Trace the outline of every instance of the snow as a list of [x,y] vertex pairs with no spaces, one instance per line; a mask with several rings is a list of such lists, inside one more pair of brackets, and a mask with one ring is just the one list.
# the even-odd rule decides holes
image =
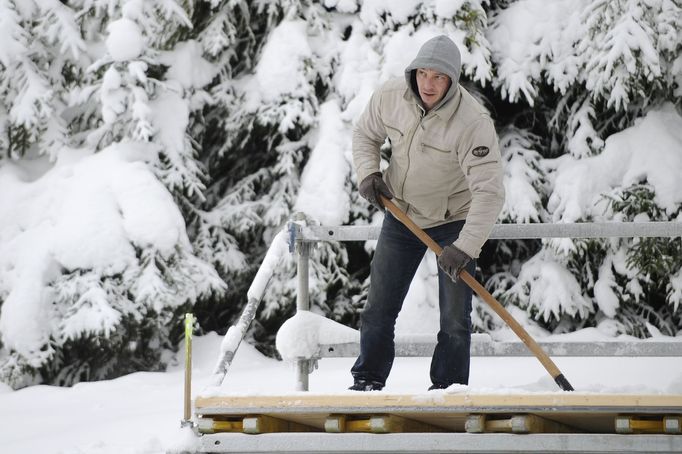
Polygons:
[[507,97],[511,101],[517,101],[522,94],[526,100],[532,107],[536,93],[533,82],[541,79],[542,70],[546,70],[548,78],[562,93],[576,77],[578,69],[574,50],[572,46],[585,31],[580,15],[584,8],[585,0],[559,0],[548,2],[541,0],[522,0],[511,4],[499,14],[493,17],[487,35],[492,47],[493,60],[497,61],[503,97]]
[[381,57],[366,38],[355,30],[362,28],[361,24],[357,21],[352,24],[353,31],[348,41],[341,45],[340,54],[340,64],[334,76],[334,80],[337,91],[344,99],[347,104],[342,117],[345,121],[353,122],[358,118],[378,84]]
[[266,102],[280,99],[282,94],[298,94],[307,87],[307,80],[291,76],[301,74],[300,66],[304,64],[304,60],[310,58],[312,52],[306,36],[306,24],[303,20],[289,21],[285,20],[273,31],[273,35],[264,48],[263,52],[256,69],[255,80],[258,85],[262,99]]
[[567,155],[557,159],[556,176],[554,190],[548,203],[548,210],[553,213],[554,221],[569,222],[590,218],[597,220],[604,218],[606,202],[603,196],[613,188],[620,187],[626,188],[637,183],[647,182],[653,186],[655,193],[655,202],[670,214],[674,214],[682,201],[682,179],[670,169],[682,169],[682,155],[679,151],[682,147],[682,118],[676,111],[673,105],[668,103],[657,109],[652,110],[643,118],[638,120],[635,125],[607,138],[604,150],[600,155],[588,158],[577,159]]
[[615,278],[612,269],[612,260],[608,256],[599,268],[599,277],[594,286],[594,290],[595,298],[600,309],[606,316],[612,318],[616,316],[616,311],[619,305],[619,301],[618,297],[612,288],[615,286]]
[[[82,309],[66,317],[62,322],[63,327],[62,331],[65,338],[70,339],[76,339],[84,333],[87,335],[97,335],[100,333],[107,337],[113,332],[120,321],[121,317],[121,313],[113,309],[108,303],[106,292],[101,288],[90,288],[75,303],[76,307],[83,306]],[[87,301],[90,304],[83,304]]]
[[278,331],[276,339],[276,347],[282,358],[289,361],[303,358],[308,359],[314,358],[318,353],[320,343],[343,343],[359,341],[359,332],[346,326],[333,321],[321,315],[308,311],[299,311],[284,323]]
[[286,230],[281,230],[274,238],[248,290],[247,295],[248,301],[253,299],[260,301],[265,291],[268,282],[277,268],[282,259],[288,252],[288,238]]
[[669,287],[668,289],[671,293],[670,300],[674,301],[674,305],[673,310],[677,311],[679,305],[682,300],[682,269],[680,269],[675,275],[671,277]]
[[[4,300],[0,314],[0,328],[3,343],[29,357],[37,353],[57,327],[51,325],[49,308],[53,290],[48,285],[65,270],[83,269],[104,275],[114,275],[138,267],[135,247],[153,246],[164,258],[172,254],[177,246],[189,247],[184,221],[172,197],[143,161],[150,158],[148,146],[127,144],[111,146],[96,154],[83,150],[63,149],[54,165],[35,163],[28,167],[8,162],[0,168],[0,192],[14,196],[0,198],[0,293]],[[85,312],[72,320],[83,327],[98,323],[108,332],[117,315],[103,308],[101,296],[89,293],[90,302],[99,301],[89,311],[107,316],[101,322],[89,322]]]
[[[553,317],[559,320],[562,314],[568,314],[573,317],[585,319],[592,309],[592,304],[583,296],[579,285],[575,277],[551,255],[543,251],[529,260],[522,269],[517,281],[509,292],[518,295],[519,300],[523,303],[522,307],[534,308],[544,320],[549,321]],[[525,288],[530,288],[530,292],[526,295]]]
[[339,12],[348,13],[355,13],[358,7],[356,0],[325,0],[324,5],[329,8],[335,7]]
[[115,122],[118,115],[125,111],[126,93],[122,87],[122,78],[120,73],[112,66],[106,70],[103,79],[100,94],[100,99],[102,106],[102,115],[104,122],[110,124]]
[[209,83],[215,76],[218,72],[219,68],[202,57],[202,51],[201,44],[194,40],[179,43],[172,51],[163,52],[160,58],[161,62],[169,66],[169,68],[166,76],[168,80],[174,80],[179,82],[183,88],[198,88],[203,87]]
[[382,13],[388,13],[396,23],[405,23],[410,15],[414,15],[422,2],[419,0],[404,0],[399,2],[388,0],[365,0],[362,4],[362,9],[360,13],[361,20],[366,23],[376,23],[380,22],[379,18]]
[[[167,187],[176,188],[202,171],[169,172],[162,184],[151,169],[160,145],[175,168],[194,150],[187,130],[193,114],[225,93],[202,91],[232,57],[211,52],[213,63],[203,58],[201,44],[192,40],[176,44],[169,50],[149,49],[152,2],[189,29],[190,21],[176,2],[126,1],[119,9],[122,16],[107,25],[105,37],[92,38],[109,19],[99,15],[80,32],[75,16],[59,2],[0,2],[0,62],[14,78],[2,79],[9,98],[5,109],[0,109],[0,137],[11,137],[8,121],[39,131],[46,123],[54,134],[40,136],[61,145],[28,150],[21,159],[2,159],[0,173],[0,307],[1,359],[12,348],[38,368],[46,358],[48,341],[112,335],[124,316],[101,284],[106,277],[139,278],[129,289],[138,305],[147,300],[158,313],[168,303],[162,290],[176,291],[160,279],[156,266],[141,267],[140,256],[167,258],[190,249],[184,220]],[[588,0],[519,0],[498,11],[485,35],[471,37],[454,26],[452,18],[468,1],[325,0],[353,30],[347,40],[322,42],[340,30],[327,30],[290,15],[269,32],[251,74],[238,74],[224,85],[245,114],[275,119],[283,136],[312,127],[299,144],[281,144],[282,149],[310,146],[294,208],[320,224],[337,225],[350,220],[350,130],[378,83],[399,76],[424,41],[444,32],[459,45],[465,72],[482,85],[493,79],[507,100],[534,103],[537,87],[547,83],[560,93],[584,85],[600,96],[593,100],[619,108],[633,90],[625,86],[637,77],[652,78],[661,73],[662,53],[678,47],[677,31],[667,22],[648,30],[639,5],[594,40],[584,19],[601,20],[604,16],[584,14]],[[549,177],[549,217],[554,221],[621,220],[607,210],[604,195],[645,181],[655,189],[655,203],[674,216],[682,202],[682,119],[671,103],[654,107],[633,126],[601,141],[591,124],[595,109],[587,100],[571,119],[567,156],[543,161],[528,142],[517,141],[506,167],[507,216],[518,222],[545,221],[533,166],[538,162]],[[196,438],[180,428],[183,369],[175,365],[166,372],[133,374],[113,380],[78,384],[70,388],[35,386],[15,391],[0,382],[0,444],[4,453],[152,453],[193,449]],[[629,280],[625,289],[637,300],[643,293],[622,249],[607,254],[594,285],[594,302],[586,296],[560,256],[576,248],[570,239],[550,242],[560,257],[543,252],[525,264],[514,287],[528,311],[510,306],[510,312],[538,341],[635,341],[630,336],[618,336],[616,278]],[[235,349],[248,326],[232,326],[223,338],[213,333],[195,338],[194,395],[295,393],[293,359],[313,356],[318,343],[356,341],[359,333],[311,312],[300,312],[281,327],[276,343],[284,362],[266,358],[243,341],[222,387],[213,387],[215,357]],[[682,393],[682,362],[677,358],[560,358],[554,359],[577,390],[598,393]],[[485,393],[557,392],[552,379],[533,357],[523,358],[473,358],[470,386],[455,386],[446,392]],[[407,340],[435,335],[438,324],[437,267],[430,252],[418,269],[396,324],[397,335]],[[113,133],[132,115],[135,138],[155,144],[121,142],[98,151],[62,147],[82,142],[83,128],[73,135],[56,131],[71,121],[89,123],[78,111],[100,108],[106,131]],[[385,392],[415,393],[428,399],[429,358],[397,358]],[[347,393],[353,358],[323,359],[309,381],[314,393]],[[260,301],[271,276],[287,252],[286,231],[277,235],[245,297]],[[532,311],[547,320],[567,314],[582,317],[599,309],[598,326],[551,337],[529,317]],[[84,287],[59,318],[52,309],[58,290],[54,281],[72,271],[84,273],[78,283]],[[86,79],[102,85],[76,87],[65,93],[55,73],[70,72],[61,62],[76,60],[74,75],[92,64]],[[194,276],[181,276],[188,283],[171,305],[180,305],[210,286]],[[678,310],[682,295],[681,269],[665,284],[672,310]],[[441,26],[406,23],[421,9],[432,8]],[[169,68],[152,89],[145,91],[150,62]],[[317,106],[315,79],[329,84],[330,94]],[[516,340],[509,328],[500,327],[488,335],[494,340]],[[666,337],[649,324],[651,340],[681,342],[682,338]],[[667,73],[680,82],[682,62],[679,56]],[[210,280],[209,270],[192,261],[192,271]],[[232,47],[234,36],[223,35],[218,47]],[[185,191],[190,197],[204,190],[199,183]],[[237,264],[244,259],[236,247],[229,252]],[[229,22],[216,21],[230,35]],[[6,139],[0,139],[1,153],[7,152]],[[485,39],[491,43],[492,56],[487,54]],[[373,35],[374,29],[383,27],[387,33]],[[46,18],[36,21],[35,10]],[[490,58],[496,63],[494,80]]]
[[440,326],[438,304],[438,272],[435,254],[428,251],[421,263],[407,293],[402,309],[396,321],[396,335],[411,335],[437,332]]
[[466,1],[467,0],[435,0],[435,11],[438,16],[445,17],[454,17],[457,12],[462,8]]
[[164,152],[170,155],[179,155],[184,147],[186,132],[189,121],[189,107],[186,100],[181,97],[177,92],[167,91],[150,103],[152,124],[157,132],[158,139],[163,146]]
[[[196,447],[197,440],[190,432],[179,428],[183,413],[182,396],[184,373],[181,352],[175,365],[166,372],[139,372],[112,380],[77,384],[70,388],[35,386],[16,391],[0,386],[0,425],[3,429],[2,454],[23,454],[33,452],[48,454],[156,454],[178,452]],[[473,357],[470,386],[454,386],[445,391],[427,392],[430,358],[397,358],[384,393],[411,393],[426,400],[437,398],[444,392],[479,394],[486,393],[496,394],[552,392],[560,393],[553,380],[534,357],[507,358]],[[594,393],[659,394],[682,394],[682,362],[677,358],[583,358],[558,357],[553,360],[578,392]],[[216,333],[194,336],[192,395],[296,395],[294,366],[287,362],[266,358],[249,344],[243,342],[221,389],[209,387],[213,364],[222,339]],[[319,368],[310,375],[310,393],[345,394],[352,381],[350,371],[354,358],[328,358],[319,361]],[[590,329],[571,334],[571,341],[601,340],[602,335]],[[184,352],[184,344],[178,351]]]
[[134,21],[126,18],[122,18],[110,23],[107,27],[109,34],[106,40],[106,47],[109,54],[114,61],[125,61],[132,60],[140,56],[145,46],[143,37],[140,29]]
[[541,217],[539,211],[542,205],[541,197],[531,183],[537,180],[540,176],[538,171],[532,167],[531,161],[539,162],[540,157],[539,153],[529,150],[532,145],[516,135],[511,134],[501,138],[501,146],[504,150],[503,154],[504,160],[504,174],[505,202],[499,218],[508,219],[518,223],[539,222]]
[[350,171],[350,157],[345,154],[350,148],[344,125],[340,117],[340,111],[336,101],[330,100],[320,106],[320,124],[317,136],[317,144],[313,149],[307,164],[301,177],[301,185],[293,212],[302,212],[324,225],[341,225],[347,223],[350,206],[349,193],[345,190],[346,176]]

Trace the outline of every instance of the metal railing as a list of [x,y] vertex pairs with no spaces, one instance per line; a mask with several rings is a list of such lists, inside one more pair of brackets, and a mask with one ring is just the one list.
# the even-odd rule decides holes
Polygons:
[[[589,238],[664,237],[682,237],[682,222],[601,222],[597,223],[518,224],[495,224],[489,239]],[[377,226],[308,226],[298,222],[290,222],[288,226],[289,238],[289,250],[297,254],[298,287],[297,292],[297,311],[310,310],[309,293],[309,271],[310,249],[313,243],[320,241],[362,241],[378,239],[381,228]],[[614,341],[610,342],[539,342],[550,355],[557,356],[682,356],[682,342],[661,342],[653,341],[631,342]],[[309,376],[317,359],[324,357],[345,357],[356,356],[359,352],[359,344],[355,342],[343,344],[321,344],[317,358],[302,358],[297,361],[296,375],[297,390],[308,391]],[[522,342],[504,342],[486,341],[474,334],[471,349],[472,356],[530,356],[531,354]],[[398,337],[396,341],[396,356],[431,356],[435,344],[432,340],[411,338],[404,342]]]

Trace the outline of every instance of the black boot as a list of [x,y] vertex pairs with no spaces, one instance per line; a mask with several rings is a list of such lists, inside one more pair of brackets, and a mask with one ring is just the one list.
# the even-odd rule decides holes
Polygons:
[[384,385],[383,383],[372,381],[361,379],[356,379],[353,385],[347,389],[357,391],[379,391],[383,389]]
[[428,389],[429,391],[434,390],[445,389],[449,387],[448,385],[440,384],[432,384]]

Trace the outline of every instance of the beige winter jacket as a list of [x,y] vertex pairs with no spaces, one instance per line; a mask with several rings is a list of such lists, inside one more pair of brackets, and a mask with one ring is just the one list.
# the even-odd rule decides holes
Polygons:
[[466,220],[465,225],[454,245],[474,259],[478,257],[504,202],[503,172],[498,142],[493,122],[483,107],[459,84],[453,85],[454,93],[449,99],[426,114],[405,80],[397,79],[386,83],[375,92],[354,130],[352,152],[359,183],[371,173],[380,171],[380,148],[387,137],[391,146],[391,159],[383,177],[394,196],[394,203],[423,229],[459,220]]

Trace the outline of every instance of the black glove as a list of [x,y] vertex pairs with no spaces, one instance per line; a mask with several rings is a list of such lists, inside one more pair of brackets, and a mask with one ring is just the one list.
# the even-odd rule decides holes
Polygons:
[[384,207],[380,200],[379,196],[382,195],[389,199],[393,199],[393,195],[383,180],[380,172],[376,172],[366,176],[359,186],[359,192],[361,196],[370,202],[374,206],[383,211]]
[[471,260],[471,257],[453,245],[447,245],[437,259],[438,264],[449,277],[455,282],[458,280],[458,276],[461,272]]

